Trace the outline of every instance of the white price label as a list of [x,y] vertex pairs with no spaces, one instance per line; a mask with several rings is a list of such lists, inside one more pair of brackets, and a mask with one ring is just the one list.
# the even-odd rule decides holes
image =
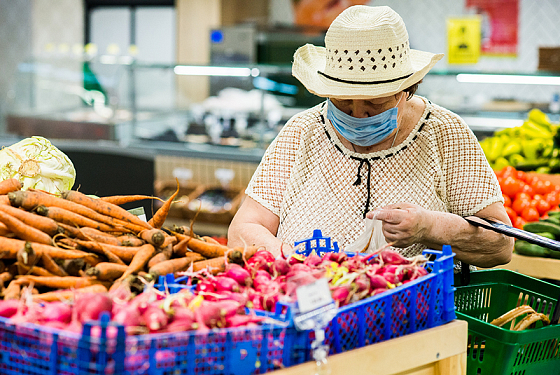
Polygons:
[[306,285],[301,286],[296,289],[296,294],[300,313],[305,313],[327,305],[333,302],[327,279],[321,278],[314,282]]

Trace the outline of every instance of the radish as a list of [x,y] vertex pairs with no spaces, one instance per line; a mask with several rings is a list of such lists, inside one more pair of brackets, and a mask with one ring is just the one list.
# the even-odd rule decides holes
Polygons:
[[68,324],[65,323],[61,321],[53,320],[49,320],[51,321],[45,321],[41,323],[41,325],[47,327],[56,329],[65,330],[68,325]]
[[117,313],[113,317],[112,321],[123,325],[126,327],[130,327],[141,326],[145,325],[143,317],[139,310],[135,305],[129,304],[123,308]]
[[286,275],[290,270],[290,265],[287,260],[286,260],[282,258],[277,258],[272,265],[271,269],[274,277],[277,277],[281,275]]
[[265,276],[260,275],[260,276],[255,277],[253,281],[254,289],[257,291],[261,291],[265,288],[270,284],[272,283],[272,280],[269,278]]
[[74,308],[78,311],[78,319],[83,323],[89,320],[98,320],[101,313],[103,312],[107,312],[111,313],[113,304],[112,300],[107,293],[85,293],[77,295]]
[[380,255],[384,263],[389,264],[401,265],[404,264],[410,264],[410,260],[409,260],[404,257],[399,253],[393,250],[387,249],[385,249],[381,251]]
[[227,318],[226,321],[226,326],[229,327],[235,327],[246,326],[264,321],[267,318],[263,317],[254,315],[234,315],[232,316]]
[[339,286],[331,289],[331,294],[333,299],[337,304],[340,307],[346,305],[351,297],[350,290],[349,286]]
[[248,271],[239,265],[231,263],[226,268],[225,276],[229,277],[233,279],[243,286],[250,286],[252,283],[251,275]]
[[264,270],[260,270],[256,271],[253,277],[253,278],[260,277],[260,276],[268,278],[269,280],[272,279],[272,275],[268,272]]
[[229,277],[223,276],[219,276],[215,278],[215,288],[217,292],[224,291],[235,292],[239,291],[239,283],[235,280]]
[[264,259],[267,263],[271,263],[275,261],[275,259],[274,255],[270,252],[266,250],[261,250],[263,249],[259,250],[248,260],[255,259],[260,259],[260,258]]
[[42,322],[59,322],[65,325],[70,323],[72,316],[72,307],[67,304],[63,302],[52,302],[45,304],[42,315]]
[[169,321],[169,317],[165,311],[152,303],[145,311],[142,315],[145,322],[146,327],[152,332],[156,332],[166,327]]
[[288,259],[288,264],[291,265],[302,263],[304,262],[305,258],[304,256],[297,254],[292,254]]
[[1,317],[10,318],[17,313],[18,309],[19,306],[21,302],[18,300],[0,300],[0,315]]
[[213,280],[205,279],[199,281],[196,286],[196,291],[199,292],[208,292],[212,293],[216,291],[216,289],[215,284]]
[[245,310],[244,306],[235,301],[229,300],[225,300],[221,301],[215,302],[216,306],[218,306],[220,310],[220,315],[227,318],[236,314],[244,314]]
[[314,252],[308,256],[303,263],[303,264],[308,266],[313,267],[317,266],[322,260],[323,259],[316,254]]
[[386,279],[382,276],[369,271],[371,271],[372,270],[367,270],[366,273],[370,280],[370,289],[372,290],[380,288],[386,289],[388,285]]

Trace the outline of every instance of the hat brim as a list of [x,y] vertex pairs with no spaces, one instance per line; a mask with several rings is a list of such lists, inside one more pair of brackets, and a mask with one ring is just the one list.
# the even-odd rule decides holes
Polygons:
[[428,72],[444,55],[410,49],[410,55],[411,63],[414,73],[410,76],[404,79],[388,83],[356,84],[341,82],[329,79],[318,73],[318,71],[324,72],[326,61],[326,51],[325,47],[320,47],[308,44],[298,48],[294,55],[294,62],[292,66],[292,75],[298,79],[306,88],[309,92],[322,97],[331,97],[345,99],[369,99],[388,96],[396,94],[420,81]]

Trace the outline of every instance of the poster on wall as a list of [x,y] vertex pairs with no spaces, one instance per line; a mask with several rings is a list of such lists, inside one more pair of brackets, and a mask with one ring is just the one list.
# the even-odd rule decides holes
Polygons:
[[481,20],[480,16],[471,17],[451,18],[447,19],[447,30],[448,48],[447,55],[449,64],[477,64],[480,54],[481,30]]
[[312,26],[324,29],[328,29],[333,20],[343,11],[347,8],[354,5],[365,5],[371,1],[369,0],[335,0],[331,1],[321,0],[292,0],[295,24],[301,26]]
[[472,10],[481,17],[481,51],[482,55],[504,56],[516,56],[518,46],[519,6],[519,0],[466,0],[466,6],[468,10]]

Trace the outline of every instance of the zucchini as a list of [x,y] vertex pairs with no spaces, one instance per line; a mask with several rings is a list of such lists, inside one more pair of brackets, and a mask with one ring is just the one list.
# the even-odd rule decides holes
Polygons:
[[521,240],[516,240],[514,247],[514,251],[519,254],[528,256],[543,257],[549,257],[551,250],[547,248]]
[[530,222],[524,225],[523,229],[530,232],[535,233],[549,232],[556,238],[560,238],[560,225],[549,222],[542,221]]
[[555,240],[555,238],[553,234],[549,232],[541,232],[537,233],[534,233],[543,237],[545,237],[552,240]]
[[527,161],[527,160],[524,161],[517,164],[516,164],[515,168],[518,170],[523,171],[534,171],[541,167],[548,167],[549,165],[549,159],[543,159],[535,159]]

